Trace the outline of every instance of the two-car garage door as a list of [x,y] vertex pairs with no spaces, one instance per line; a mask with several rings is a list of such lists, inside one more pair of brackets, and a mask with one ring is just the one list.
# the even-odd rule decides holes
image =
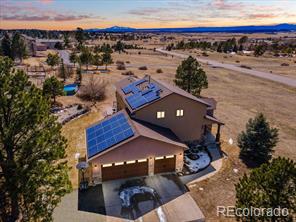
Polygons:
[[155,174],[167,172],[171,172],[175,171],[176,159],[177,158],[173,155],[169,156],[157,157],[155,159],[154,168],[154,172]]
[[[110,164],[106,164],[102,165],[102,180],[104,181],[118,179],[131,177],[144,176],[148,175],[148,159],[143,159],[139,160],[123,162],[122,162]],[[156,157],[154,160],[154,174],[162,173],[167,172],[173,172],[175,171],[176,161],[176,156],[172,155],[168,156]]]
[[116,179],[132,177],[140,176],[144,176],[148,174],[148,160],[146,159],[142,159],[144,160],[130,161],[124,162],[107,165],[103,165],[102,168],[102,180],[104,181]]

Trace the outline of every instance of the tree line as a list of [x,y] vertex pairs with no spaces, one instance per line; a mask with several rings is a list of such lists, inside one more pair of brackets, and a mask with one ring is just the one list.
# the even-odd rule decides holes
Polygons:
[[15,32],[11,37],[8,33],[5,33],[1,42],[0,55],[9,57],[10,58],[13,60],[19,60],[22,64],[22,60],[27,57],[28,53],[25,41],[24,40],[20,34],[19,32]]

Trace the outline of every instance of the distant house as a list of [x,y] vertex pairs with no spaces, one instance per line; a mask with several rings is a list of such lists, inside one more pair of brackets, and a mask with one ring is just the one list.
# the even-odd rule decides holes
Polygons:
[[62,45],[63,41],[64,40],[56,39],[36,39],[36,45],[41,45],[46,46],[47,49],[55,49],[55,47],[57,43],[61,43]]
[[63,40],[57,39],[41,39],[33,38],[24,34],[22,34],[22,35],[25,40],[29,50],[29,53],[33,55],[34,56],[36,56],[39,51],[45,51],[48,49],[55,49],[56,44],[59,43],[63,44]]
[[177,172],[182,171],[183,163],[183,152],[188,148],[186,144],[191,143],[198,143],[203,141],[205,135],[211,128],[212,124],[217,124],[218,128],[216,138],[218,141],[220,136],[220,126],[224,124],[214,117],[214,110],[216,107],[216,100],[209,98],[198,98],[174,86],[161,81],[157,81],[147,76],[141,80],[130,77],[122,80],[116,83],[116,92],[117,106],[120,111],[109,117],[91,126],[86,129],[87,160],[92,167],[92,176],[95,181],[102,181],[137,176],[151,175],[159,173],[176,171]]

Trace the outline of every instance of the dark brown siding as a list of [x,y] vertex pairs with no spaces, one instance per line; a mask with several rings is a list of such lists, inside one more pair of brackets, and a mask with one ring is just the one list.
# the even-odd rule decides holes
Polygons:
[[148,160],[145,162],[138,162],[130,164],[127,164],[115,166],[114,164],[110,167],[102,167],[102,180],[104,181],[116,179],[132,177],[140,176],[144,176],[148,174]]
[[[205,122],[204,118],[206,115],[207,109],[206,105],[185,97],[181,96],[177,94],[171,94],[166,97],[147,106],[137,111],[134,116],[138,119],[164,127],[171,129],[181,141],[191,141],[198,140],[202,139],[204,128]],[[165,111],[165,118],[160,119],[156,119],[157,111]],[[184,116],[180,117],[176,117],[176,112],[179,108],[184,110]]]
[[166,158],[157,160],[155,159],[154,169],[154,173],[156,174],[158,173],[171,172],[175,171],[175,168],[176,158],[174,155],[174,158]]

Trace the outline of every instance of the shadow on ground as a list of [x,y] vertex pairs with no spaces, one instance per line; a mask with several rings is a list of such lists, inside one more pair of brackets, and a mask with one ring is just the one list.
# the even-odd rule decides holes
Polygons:
[[[133,220],[166,203],[182,195],[188,191],[176,174],[169,173],[171,174],[162,174],[151,176],[132,178],[108,181],[94,187],[90,187],[89,189],[78,194],[78,210],[97,213],[111,216],[124,218]],[[132,207],[123,207],[119,194],[122,189],[135,186],[144,186],[152,188],[156,191],[157,195],[154,197],[145,194],[132,196]]]
[[101,214],[106,214],[106,211],[104,203],[104,198],[103,194],[102,185],[97,185],[93,187],[89,187],[89,189],[88,190],[78,191],[78,209],[79,211],[83,211]]

